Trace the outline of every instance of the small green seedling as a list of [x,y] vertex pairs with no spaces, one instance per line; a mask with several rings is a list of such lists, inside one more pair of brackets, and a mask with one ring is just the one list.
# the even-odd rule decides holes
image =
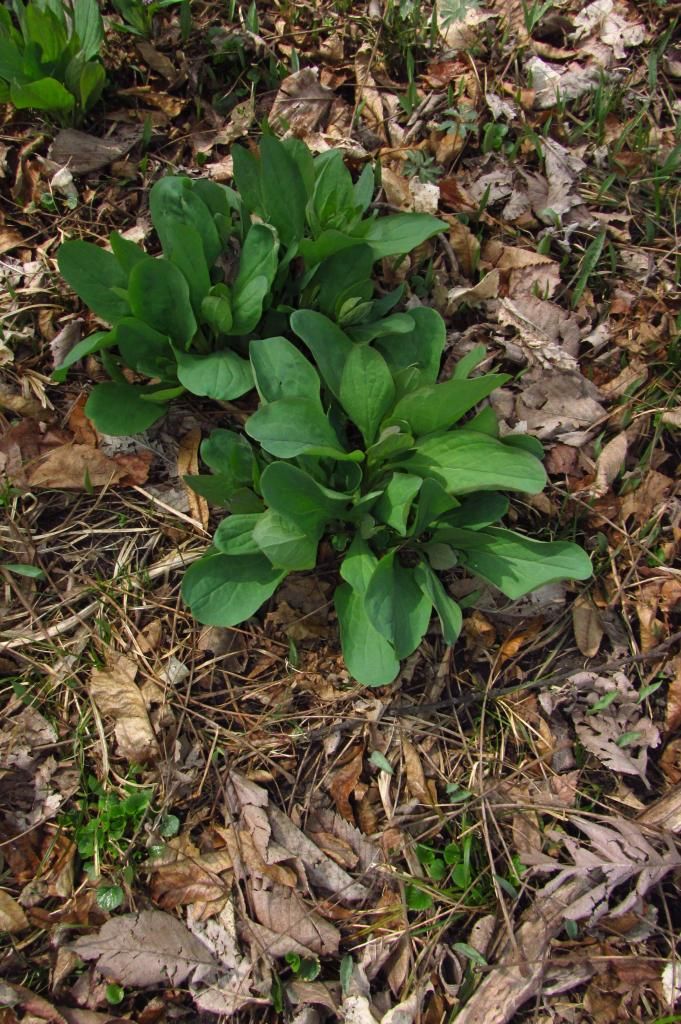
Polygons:
[[190,0],[112,0],[113,6],[124,22],[115,26],[122,31],[148,39],[153,35],[154,16],[163,9],[181,4],[188,6]]
[[97,0],[12,0],[0,8],[0,102],[10,102],[18,109],[30,109],[43,111],[62,124],[78,123],[99,99],[106,81],[105,69],[99,59],[99,53],[104,37],[103,24]]

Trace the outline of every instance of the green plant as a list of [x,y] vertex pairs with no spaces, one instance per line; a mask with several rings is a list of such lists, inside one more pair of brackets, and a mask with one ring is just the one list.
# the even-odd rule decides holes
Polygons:
[[419,150],[412,150],[407,153],[404,163],[404,170],[405,176],[409,178],[416,177],[422,182],[427,183],[435,183],[442,175],[443,169],[440,165],[436,164],[434,156],[423,151]]
[[388,331],[353,339],[318,311],[299,310],[291,316],[291,329],[313,356],[316,367],[284,336],[252,341],[249,353],[261,404],[245,425],[247,438],[227,430],[217,430],[202,445],[202,457],[214,474],[186,478],[196,491],[232,512],[219,525],[211,548],[185,575],[182,595],[197,619],[206,624],[229,626],[245,621],[270,597],[289,572],[315,568],[322,538],[340,555],[340,583],[334,595],[344,657],[351,675],[368,686],[385,685],[397,676],[401,661],[418,648],[435,609],[446,644],[456,641],[461,627],[461,610],[440,581],[438,572],[464,568],[492,583],[511,599],[559,578],[584,579],[591,574],[591,563],[582,549],[569,542],[542,542],[494,525],[506,512],[509,503],[499,490],[536,494],[546,484],[539,441],[526,436],[499,437],[496,417],[490,407],[462,422],[475,406],[509,378],[504,373],[469,377],[484,354],[482,346],[461,360],[450,380],[436,384],[445,340],[445,323],[433,309],[411,310],[412,329],[400,333]]
[[125,859],[131,839],[149,810],[153,796],[153,791],[128,785],[125,797],[105,789],[96,777],[88,775],[86,781],[86,793],[81,798],[77,807],[62,816],[61,824],[72,833],[79,855],[83,861],[85,870],[95,877],[99,876],[102,861],[107,860],[114,864]]
[[11,0],[7,6],[0,6],[0,102],[11,102],[16,108],[41,110],[54,115],[61,124],[79,122],[99,99],[106,80],[105,69],[97,57],[105,34],[97,0]]
[[180,4],[186,7],[190,6],[187,0],[111,0],[115,9],[123,19],[123,24],[117,26],[120,30],[149,39],[152,35],[154,16],[162,9]]
[[[105,434],[129,434],[144,430],[162,416],[169,401],[186,391],[219,400],[234,400],[254,386],[248,358],[248,342],[287,330],[289,313],[296,308],[316,309],[342,324],[356,340],[370,341],[378,332],[411,328],[411,319],[403,314],[386,315],[400,299],[401,289],[374,301],[372,270],[375,260],[408,252],[443,228],[439,219],[423,214],[396,214],[379,218],[367,212],[374,190],[374,170],[368,165],[354,184],[338,150],[315,157],[297,138],[283,142],[265,135],[258,157],[237,145],[233,149],[236,190],[208,181],[169,176],[155,183],[150,194],[151,216],[164,253],[157,259],[115,233],[110,236],[111,252],[81,240],[66,241],[58,251],[60,273],[97,316],[113,328],[97,332],[76,345],[53,376],[62,381],[70,367],[85,355],[97,352],[112,380],[94,387],[85,410]],[[130,383],[123,372],[125,368],[152,383]]]

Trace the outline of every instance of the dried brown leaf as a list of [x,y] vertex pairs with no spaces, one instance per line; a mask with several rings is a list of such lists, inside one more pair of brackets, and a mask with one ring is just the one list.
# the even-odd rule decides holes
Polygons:
[[602,497],[606,494],[624,466],[628,450],[628,441],[626,433],[622,432],[607,443],[603,448],[596,462],[596,474],[594,482],[590,490],[591,496],[597,498]]
[[287,940],[293,940],[314,954],[321,956],[333,955],[338,952],[341,937],[338,929],[308,906],[294,890],[274,884],[270,890],[252,890],[251,897],[254,910],[260,924],[275,934],[285,936]]
[[344,763],[331,774],[326,785],[341,815],[353,825],[355,819],[349,799],[357,785],[363,769],[364,747],[360,745],[354,749]]
[[181,986],[197,969],[216,966],[216,962],[207,946],[190,932],[180,920],[160,911],[145,910],[138,913],[120,915],[105,922],[97,934],[80,938],[70,947],[84,960],[95,960],[99,971],[106,977],[125,986],[142,988],[162,984]]
[[423,803],[432,804],[433,800],[427,784],[420,757],[415,747],[406,736],[402,736],[401,742],[406,774],[407,784],[409,791],[414,798]]
[[144,763],[159,756],[159,749],[141,692],[135,681],[137,670],[135,662],[123,654],[111,658],[105,670],[93,669],[89,683],[89,692],[101,714],[114,719],[114,728],[119,754],[130,762]]
[[23,909],[9,893],[0,888],[0,932],[4,932],[12,935],[18,934],[30,927],[29,922]]
[[575,599],[572,609],[573,630],[577,646],[581,653],[588,657],[594,657],[598,652],[604,632],[601,622],[599,611],[588,595],[582,594]]
[[474,306],[480,303],[497,297],[499,289],[500,276],[498,270],[492,270],[484,276],[480,282],[473,286],[458,286],[450,290],[447,295],[447,313],[451,314],[463,303],[469,306]]
[[[202,436],[200,427],[197,426],[182,437],[179,443],[177,458],[177,473],[182,480],[185,475],[199,475],[199,448]],[[196,493],[189,485],[185,484],[189,506],[191,516],[206,530],[209,520],[209,508],[206,499]]]
[[290,75],[282,81],[268,118],[270,124],[275,125],[284,121],[287,127],[301,137],[316,131],[323,130],[328,122],[332,104],[335,98],[332,90],[320,84],[317,72],[308,66]]
[[498,316],[500,324],[514,327],[517,333],[513,340],[529,363],[548,369],[555,368],[568,371],[577,370],[576,354],[579,346],[580,332],[577,318],[554,303],[540,299],[525,293],[512,299],[504,297],[500,303]]
[[101,169],[125,156],[142,137],[143,131],[137,126],[121,125],[114,134],[103,138],[70,128],[60,130],[54,140],[49,151],[50,158],[54,163],[67,167],[74,175],[87,174]]

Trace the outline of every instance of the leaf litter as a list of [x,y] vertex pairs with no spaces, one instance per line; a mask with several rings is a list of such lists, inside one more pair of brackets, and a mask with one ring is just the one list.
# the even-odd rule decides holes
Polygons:
[[[244,1021],[270,1014],[280,987],[300,1023],[336,1019],[406,1024],[417,1019],[505,1020],[540,992],[557,1021],[571,1020],[581,997],[593,1013],[606,980],[563,971],[563,986],[576,997],[555,1001],[562,954],[581,948],[558,937],[567,915],[580,921],[586,943],[602,942],[597,924],[619,920],[617,938],[597,948],[615,977],[642,947],[650,992],[663,992],[659,950],[627,927],[662,912],[679,861],[672,841],[623,818],[679,782],[677,654],[664,643],[678,632],[678,497],[672,458],[679,406],[674,373],[674,235],[664,209],[650,212],[672,192],[662,170],[674,149],[674,106],[635,104],[674,80],[675,49],[664,45],[669,19],[610,0],[541,12],[520,3],[446,4],[437,12],[448,49],[431,48],[404,10],[392,26],[355,11],[324,26],[309,9],[295,22],[261,4],[256,24],[233,26],[232,52],[247,54],[252,76],[246,87],[235,70],[233,95],[207,85],[232,58],[197,7],[196,33],[184,41],[171,7],[150,45],[115,36],[120,108],[81,135],[69,129],[36,138],[19,118],[7,120],[0,164],[7,204],[0,239],[8,302],[0,348],[4,379],[0,470],[10,487],[1,539],[13,562],[41,562],[49,582],[5,581],[0,669],[9,683],[0,740],[5,801],[0,824],[7,868],[0,917],[29,955],[66,964],[60,985],[37,996],[22,988],[11,943],[0,952],[11,1022],[22,1010],[48,1020],[111,1020],[102,977],[129,986],[121,1016],[223,1014]],[[380,153],[386,202],[404,209],[425,208],[447,218],[449,236],[407,267],[383,266],[386,289],[406,280],[412,305],[436,303],[450,318],[445,367],[482,340],[489,360],[520,374],[493,400],[508,434],[533,434],[545,443],[553,486],[542,503],[513,507],[525,530],[568,531],[581,520],[601,572],[592,590],[560,586],[509,606],[490,593],[465,617],[463,649],[446,652],[435,630],[395,684],[371,702],[357,696],[338,657],[327,578],[300,577],[261,623],[200,639],[177,603],[177,568],[196,554],[209,510],[186,495],[179,477],[196,471],[199,438],[210,426],[195,408],[129,449],[88,431],[80,396],[102,369],[88,357],[66,389],[51,386],[49,375],[79,337],[78,307],[52,292],[48,264],[64,234],[151,236],[143,195],[165,166],[231,183],[230,141],[244,137],[251,147],[263,116],[281,133],[301,137],[318,153],[341,144],[354,171]],[[105,850],[101,878],[91,878],[62,815],[82,800],[81,759],[102,784],[122,794],[131,781],[154,792],[153,812],[139,825],[132,880]],[[467,891],[455,888],[446,861],[467,843],[479,877]],[[474,938],[504,898],[507,932],[520,935],[507,967],[502,929]],[[93,966],[76,981],[56,930],[63,922],[75,950]],[[120,882],[124,903],[112,913],[97,907],[98,886]],[[305,981],[290,966],[295,956],[321,964],[321,980]],[[418,911],[404,901],[405,886],[428,891],[431,909]],[[424,869],[425,847],[445,865],[439,881]],[[539,691],[534,703],[502,691],[517,687]],[[489,960],[483,971],[462,952],[468,945]],[[554,932],[522,931],[544,914]],[[470,712],[486,702],[487,718],[477,729]],[[179,822],[177,835],[163,835],[166,814]],[[371,759],[376,750],[393,766],[392,776]],[[525,918],[511,892],[529,901]],[[673,808],[662,819],[678,833]]]

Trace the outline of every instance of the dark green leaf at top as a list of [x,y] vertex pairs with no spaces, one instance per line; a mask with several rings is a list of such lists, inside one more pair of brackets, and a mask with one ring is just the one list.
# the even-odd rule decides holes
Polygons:
[[177,346],[185,347],[191,342],[197,327],[190,301],[189,287],[183,275],[174,264],[163,258],[141,261],[133,267],[130,274],[128,291],[130,306],[135,316],[144,321],[160,333],[169,336]]
[[318,374],[312,365],[292,343],[283,337],[252,339],[249,349],[256,385],[261,398],[266,402],[272,402],[282,398],[299,398],[318,399],[320,395],[320,382]]
[[340,380],[339,398],[346,412],[361,432],[367,447],[373,443],[382,420],[392,408],[395,396],[395,388],[388,365],[379,352],[367,346],[358,346],[352,349],[346,361]]
[[79,240],[64,242],[59,250],[57,258],[60,272],[79,297],[83,300],[96,316],[114,326],[124,317],[130,315],[130,307],[127,300],[112,288],[124,290],[128,283],[128,274],[120,265],[115,255],[91,243]]

